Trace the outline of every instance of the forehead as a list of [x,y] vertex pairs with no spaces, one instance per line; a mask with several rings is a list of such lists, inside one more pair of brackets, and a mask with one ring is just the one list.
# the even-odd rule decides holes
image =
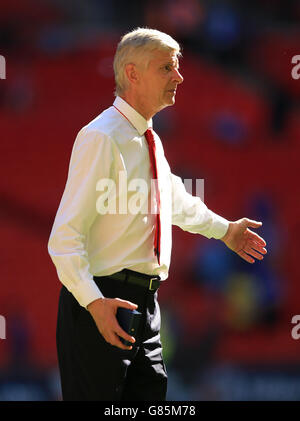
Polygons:
[[170,62],[174,63],[174,64],[178,62],[177,52],[173,50],[167,51],[157,50],[153,50],[151,58],[150,63],[155,64],[162,64],[166,62]]

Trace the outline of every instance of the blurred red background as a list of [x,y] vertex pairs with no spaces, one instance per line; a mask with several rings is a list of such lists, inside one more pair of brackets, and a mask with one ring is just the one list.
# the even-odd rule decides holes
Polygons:
[[[298,163],[300,150],[300,79],[292,79],[292,57],[300,53],[299,37],[300,2],[290,2],[281,14],[282,2],[254,2],[241,10],[237,2],[167,1],[132,2],[126,17],[120,2],[77,2],[71,7],[61,1],[23,1],[1,3],[0,53],[6,58],[6,80],[0,80],[1,177],[1,258],[2,278],[0,300],[0,314],[6,318],[6,339],[0,342],[0,399],[9,400],[22,395],[7,392],[8,379],[15,375],[14,385],[27,381],[37,371],[41,393],[36,392],[35,399],[59,399],[55,334],[58,297],[61,286],[47,251],[47,243],[54,218],[65,185],[72,145],[80,128],[113,103],[114,84],[112,61],[117,42],[123,33],[137,26],[147,25],[168,32],[183,44],[183,56],[180,67],[185,80],[178,90],[175,106],[165,110],[154,118],[154,127],[161,137],[172,171],[183,178],[204,179],[205,201],[209,208],[231,221],[245,216],[264,222],[258,233],[268,242],[268,256],[253,266],[240,260],[216,241],[174,229],[172,261],[169,278],[160,290],[163,324],[163,334],[167,364],[170,368],[170,399],[235,399],[235,389],[225,392],[213,376],[203,380],[206,370],[225,366],[240,370],[268,371],[295,374],[293,394],[289,395],[288,379],[277,395],[300,399],[300,341],[292,338],[292,316],[300,313],[299,258],[299,233]],[[253,389],[241,395],[246,399],[276,397],[276,391],[270,395],[254,395]],[[227,373],[219,372],[226,385]],[[56,373],[52,385],[48,373]],[[203,392],[208,381],[212,391]]]

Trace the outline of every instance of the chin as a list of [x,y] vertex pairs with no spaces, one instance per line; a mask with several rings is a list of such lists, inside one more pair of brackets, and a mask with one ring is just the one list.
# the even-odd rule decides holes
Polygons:
[[166,106],[169,106],[175,104],[175,95],[173,96],[166,101]]
[[166,100],[165,101],[160,107],[159,110],[161,110],[169,106],[171,106],[175,104],[175,97],[171,97],[173,98],[169,98]]

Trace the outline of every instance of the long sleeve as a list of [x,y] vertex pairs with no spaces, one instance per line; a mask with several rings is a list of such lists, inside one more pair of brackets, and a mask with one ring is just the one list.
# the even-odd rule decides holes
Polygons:
[[67,181],[63,195],[57,212],[48,243],[48,251],[56,268],[59,279],[74,296],[81,306],[86,307],[91,302],[103,296],[93,279],[92,275],[89,270],[89,257],[87,253],[86,244],[89,230],[97,215],[96,202],[97,198],[96,185],[98,180],[102,178],[109,178],[112,170],[112,142],[110,138],[96,131],[83,128],[78,134],[74,144],[71,156]]
[[220,239],[226,234],[229,224],[227,220],[208,209],[198,196],[193,196],[187,192],[181,178],[171,173],[172,195],[172,224],[177,226],[186,231],[193,233],[198,233],[208,238],[213,238]]

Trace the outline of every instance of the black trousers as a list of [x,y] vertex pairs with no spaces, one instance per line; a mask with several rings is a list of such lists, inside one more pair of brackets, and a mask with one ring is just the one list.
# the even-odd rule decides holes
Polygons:
[[106,298],[119,298],[128,300],[138,305],[138,309],[142,314],[142,318],[132,350],[123,350],[107,343],[100,333],[90,313],[80,305],[70,292],[63,286],[60,293],[56,336],[59,367],[62,389],[63,400],[80,401],[86,400],[109,401],[125,401],[129,400],[146,401],[162,401],[166,399],[167,385],[167,375],[162,355],[162,348],[160,338],[160,309],[157,300],[157,292],[152,292],[143,287],[114,280],[107,277],[93,277]]

